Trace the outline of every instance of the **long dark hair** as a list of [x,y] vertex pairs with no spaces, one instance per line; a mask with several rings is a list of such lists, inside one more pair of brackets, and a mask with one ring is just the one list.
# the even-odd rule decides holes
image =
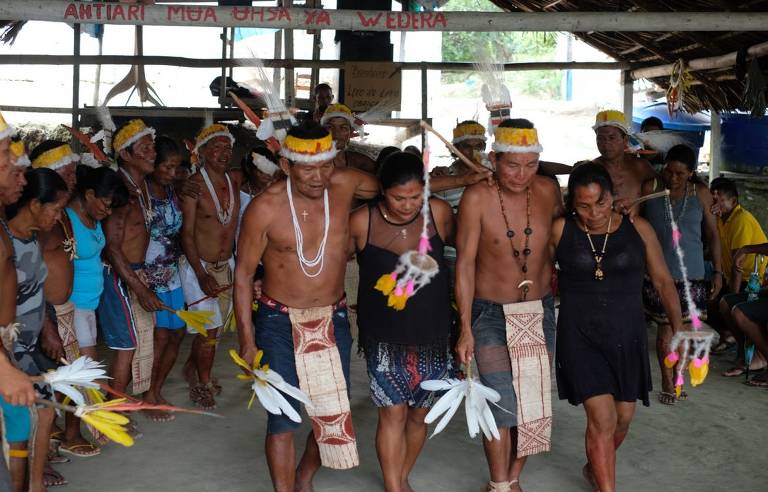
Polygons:
[[154,164],[156,168],[160,163],[164,162],[174,155],[181,155],[180,146],[172,139],[164,134],[155,139],[156,158]]
[[42,204],[46,204],[55,202],[60,198],[60,194],[68,191],[66,183],[60,175],[51,169],[45,168],[35,168],[25,171],[25,177],[27,183],[23,190],[21,196],[15,205],[17,210],[32,202],[30,201],[37,200]]
[[76,191],[82,198],[88,190],[92,190],[97,198],[111,198],[111,208],[114,209],[121,207],[128,203],[129,199],[129,193],[123,181],[117,173],[108,167],[91,168],[85,165],[79,165],[77,168],[77,180]]
[[585,187],[591,184],[597,184],[601,189],[603,193],[608,193],[613,194],[613,184],[610,175],[603,165],[592,162],[590,162],[577,166],[570,175],[568,183],[568,191],[565,202],[566,208],[569,213],[575,211],[573,203],[576,188]]
[[378,173],[379,180],[381,184],[382,189],[386,190],[396,186],[408,183],[415,180],[422,185],[425,184],[423,172],[423,161],[418,157],[411,153],[398,151],[392,153],[385,158]]

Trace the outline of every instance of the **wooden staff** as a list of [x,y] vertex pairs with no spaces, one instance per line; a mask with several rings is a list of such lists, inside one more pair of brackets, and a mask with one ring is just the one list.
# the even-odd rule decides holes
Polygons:
[[631,204],[629,208],[632,208],[637,205],[646,201],[657,198],[664,197],[669,195],[669,190],[664,190],[662,191],[643,196],[637,199]]
[[447,140],[430,125],[426,121],[422,120],[420,123],[421,127],[437,136],[449,149],[453,153],[459,157],[467,166],[475,172],[478,173],[484,172],[486,169],[480,167],[468,158],[461,152],[450,142]]

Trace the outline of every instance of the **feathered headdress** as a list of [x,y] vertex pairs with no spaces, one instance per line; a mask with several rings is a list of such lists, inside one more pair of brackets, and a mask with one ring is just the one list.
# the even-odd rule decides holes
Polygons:
[[15,132],[14,127],[7,123],[3,116],[0,112],[0,140],[11,137]]
[[118,153],[130,146],[146,135],[150,135],[154,141],[155,133],[155,129],[147,126],[141,119],[134,119],[124,126],[114,135],[113,144],[115,153]]
[[595,123],[592,128],[596,131],[601,127],[610,126],[617,128],[626,134],[630,133],[629,125],[623,112],[616,110],[604,110],[597,113]]
[[15,160],[14,164],[16,167],[25,168],[31,165],[31,163],[26,151],[25,144],[21,141],[17,141],[10,144],[10,149],[11,153]]
[[39,155],[33,160],[31,164],[33,168],[48,168],[54,170],[60,169],[72,163],[80,162],[80,157],[72,151],[71,147],[68,144],[64,144],[44,152]]
[[234,145],[235,139],[226,126],[218,123],[214,123],[202,129],[197,135],[195,141],[194,153],[198,154],[200,148],[214,138],[219,137],[224,137],[230,140],[231,145]]
[[494,135],[495,139],[492,148],[494,152],[525,153],[540,153],[544,150],[539,141],[536,129],[525,129],[500,127],[495,130]]
[[280,150],[280,155],[293,162],[298,164],[305,163],[323,162],[334,158],[338,152],[330,133],[323,137],[315,139],[307,139],[301,138],[291,135],[286,136]]
[[490,113],[488,131],[491,135],[497,126],[505,120],[510,118],[512,105],[511,96],[509,91],[505,84],[503,65],[493,62],[490,53],[484,51],[476,55],[476,59],[482,60],[474,65],[479,75],[483,82],[481,89],[481,96],[486,108]]

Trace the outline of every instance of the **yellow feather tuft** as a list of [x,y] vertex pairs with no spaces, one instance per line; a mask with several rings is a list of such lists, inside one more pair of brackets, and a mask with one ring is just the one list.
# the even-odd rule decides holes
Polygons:
[[214,313],[211,311],[192,311],[178,310],[174,313],[191,328],[201,335],[207,337],[207,331],[205,326],[211,324]]
[[390,273],[381,276],[376,283],[374,289],[380,291],[386,296],[390,295],[394,289],[396,285],[396,279],[394,275]]
[[400,311],[404,309],[407,301],[409,297],[404,293],[398,296],[393,293],[388,296],[388,306],[396,310],[396,311]]

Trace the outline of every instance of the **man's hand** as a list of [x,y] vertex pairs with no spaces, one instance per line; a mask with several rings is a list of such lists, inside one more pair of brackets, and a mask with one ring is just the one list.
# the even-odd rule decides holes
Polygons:
[[435,177],[448,175],[449,173],[449,167],[445,166],[437,166],[439,167],[435,167],[430,173],[430,176]]
[[714,202],[710,208],[710,212],[714,215],[718,217],[722,216],[722,211],[719,204]]
[[255,344],[250,344],[240,347],[239,354],[244,361],[250,366],[251,366],[254,360],[258,350]]
[[40,335],[41,346],[44,353],[52,360],[57,361],[65,357],[65,353],[62,341],[55,324],[52,320],[46,318],[43,322],[43,326]]
[[474,172],[464,175],[463,180],[464,186],[469,186],[475,184],[484,180],[487,180],[488,184],[491,185],[493,184],[493,174],[489,169],[484,169],[479,172]]
[[253,283],[253,296],[254,300],[258,300],[261,297],[262,293],[262,289],[263,281],[259,279],[260,280],[255,280]]
[[186,197],[190,198],[194,200],[198,199],[202,191],[201,185],[193,180],[189,179],[185,179],[181,184],[179,194],[182,197]]
[[470,331],[466,331],[462,330],[456,345],[456,354],[460,363],[467,365],[471,363],[474,353],[474,338]]
[[163,302],[162,302],[152,290],[147,287],[143,287],[138,291],[136,293],[140,304],[145,311],[150,312],[154,312],[162,310],[164,306]]
[[716,299],[718,295],[722,288],[723,282],[723,277],[721,272],[713,274],[712,280],[712,284],[709,299],[711,301]]
[[14,367],[7,360],[2,363],[2,369],[0,369],[0,394],[5,401],[13,405],[24,406],[29,406],[35,403],[36,394],[33,386],[28,376]]
[[207,296],[214,297],[218,295],[221,289],[221,287],[213,277],[213,276],[204,271],[196,275],[200,287]]

